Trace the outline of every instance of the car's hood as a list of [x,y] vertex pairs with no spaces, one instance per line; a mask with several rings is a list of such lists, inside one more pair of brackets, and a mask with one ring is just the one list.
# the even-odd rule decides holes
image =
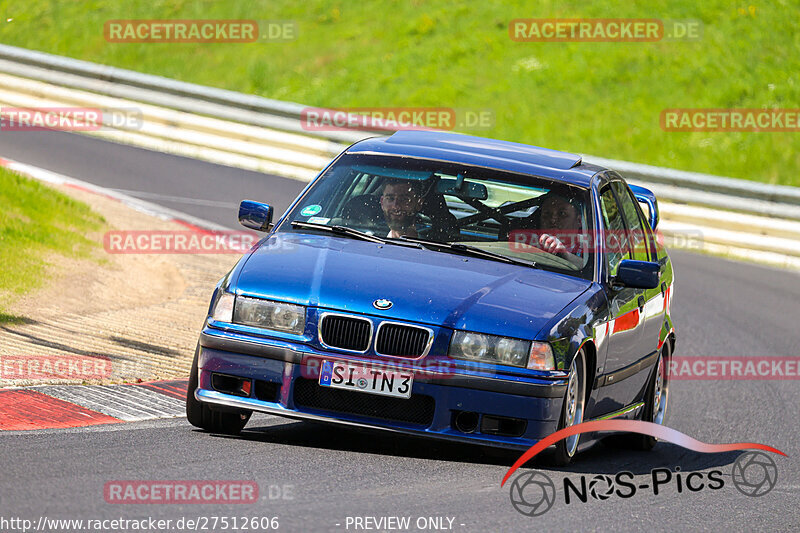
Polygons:
[[[492,334],[531,338],[560,311],[590,286],[590,282],[538,269],[435,251],[310,234],[278,233],[263,242],[246,261],[235,284],[238,293],[318,307],[379,316]],[[376,299],[388,299],[394,304],[389,310],[379,311],[372,305]]]

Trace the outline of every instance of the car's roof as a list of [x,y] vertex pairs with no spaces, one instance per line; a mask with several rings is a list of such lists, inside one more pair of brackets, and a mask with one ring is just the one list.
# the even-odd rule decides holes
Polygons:
[[582,162],[581,156],[575,154],[517,143],[445,132],[405,130],[394,133],[391,137],[375,137],[358,142],[348,149],[346,153],[376,153],[385,155],[402,156],[458,163],[550,178],[587,188],[593,175],[605,168]]

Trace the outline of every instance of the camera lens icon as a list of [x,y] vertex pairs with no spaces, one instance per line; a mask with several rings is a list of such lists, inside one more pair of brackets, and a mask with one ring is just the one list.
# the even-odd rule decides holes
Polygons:
[[614,492],[615,488],[613,480],[610,475],[595,475],[589,483],[589,494],[594,498],[600,500],[607,500]]
[[745,453],[738,457],[733,466],[731,474],[733,482],[737,490],[746,496],[757,497],[762,496],[770,492],[777,483],[777,467],[774,461],[766,453],[755,451]]
[[510,490],[510,500],[515,509],[522,514],[530,517],[543,515],[552,507],[555,501],[555,487],[551,479],[547,476],[539,472],[528,472],[520,475],[512,482]]

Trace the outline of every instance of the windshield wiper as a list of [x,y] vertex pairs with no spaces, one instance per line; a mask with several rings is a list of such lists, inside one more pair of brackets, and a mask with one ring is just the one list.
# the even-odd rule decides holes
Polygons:
[[517,265],[532,267],[536,267],[536,262],[511,257],[479,248],[474,246],[457,243],[445,243],[431,240],[401,236],[397,238],[402,240],[445,250],[451,250],[457,253],[494,260]]
[[291,222],[292,227],[315,229],[326,231],[337,234],[345,235],[366,241],[384,244],[388,242],[385,239],[357,230],[344,226],[337,225],[329,226],[324,224],[312,223],[296,220]]
[[409,246],[417,248],[421,248],[420,244],[408,242],[409,243],[400,242],[383,238],[345,226],[337,225],[328,226],[324,224],[312,223],[296,220],[291,222],[292,227],[302,228],[317,229],[340,235],[344,235],[365,241],[383,244],[390,244],[400,246]]

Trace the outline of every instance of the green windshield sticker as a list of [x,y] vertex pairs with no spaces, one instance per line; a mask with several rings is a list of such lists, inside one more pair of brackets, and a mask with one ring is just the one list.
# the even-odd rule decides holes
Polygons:
[[323,209],[319,204],[315,204],[304,207],[300,213],[303,216],[308,216],[308,217],[316,215]]

